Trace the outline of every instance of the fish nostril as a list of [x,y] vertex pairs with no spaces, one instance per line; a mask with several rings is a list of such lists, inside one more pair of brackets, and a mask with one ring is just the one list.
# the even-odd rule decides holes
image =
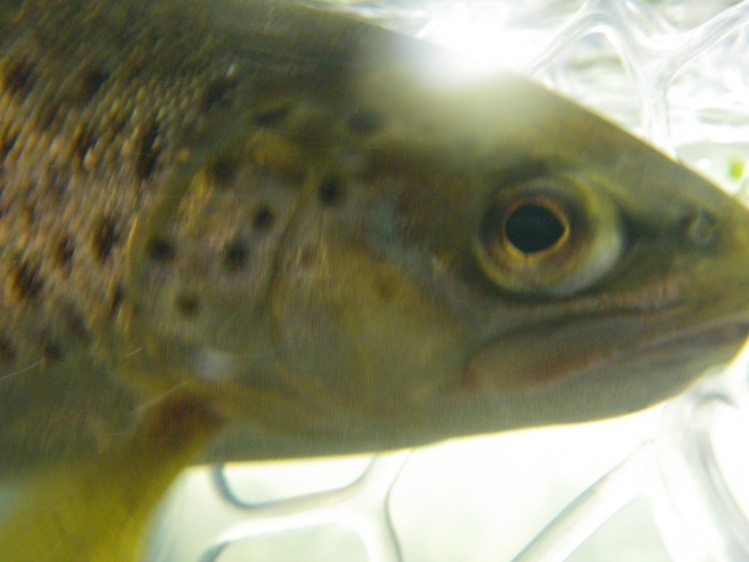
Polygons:
[[715,239],[718,233],[718,221],[712,214],[704,210],[699,210],[681,220],[681,227],[683,235],[689,242],[700,248],[708,247]]
[[199,297],[193,294],[181,293],[177,295],[175,302],[175,308],[179,315],[185,318],[194,318],[198,316],[200,312],[200,301]]

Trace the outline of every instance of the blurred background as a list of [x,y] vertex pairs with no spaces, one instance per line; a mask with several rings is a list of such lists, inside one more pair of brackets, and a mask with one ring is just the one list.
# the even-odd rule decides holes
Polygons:
[[[749,415],[746,408],[747,376],[743,359],[729,372],[719,371],[672,403],[614,421],[532,430],[448,442],[441,445],[377,456],[193,468],[175,486],[154,528],[150,560],[164,562],[324,562],[572,561],[587,562],[749,561]],[[329,9],[349,11],[377,23],[466,54],[476,66],[514,68],[608,117],[746,200],[749,187],[749,2],[711,0],[515,1],[496,0],[333,0],[306,3]]]

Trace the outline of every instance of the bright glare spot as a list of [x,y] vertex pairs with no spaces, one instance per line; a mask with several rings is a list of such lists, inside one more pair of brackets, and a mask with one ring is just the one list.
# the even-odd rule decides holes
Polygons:
[[440,45],[454,52],[465,55],[469,68],[462,68],[460,73],[473,74],[484,74],[495,72],[501,68],[514,68],[527,67],[529,62],[537,52],[537,47],[529,34],[506,27],[510,17],[510,9],[507,5],[497,4],[490,13],[478,13],[464,2],[458,1],[453,3],[435,7],[431,19],[417,36]]
[[695,163],[695,168],[701,171],[705,171],[709,169],[712,165],[712,161],[708,158],[704,158],[697,160]]

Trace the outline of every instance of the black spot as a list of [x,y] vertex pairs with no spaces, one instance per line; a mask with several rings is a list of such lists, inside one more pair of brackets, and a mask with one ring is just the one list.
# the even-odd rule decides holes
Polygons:
[[200,313],[200,300],[196,295],[180,293],[175,300],[175,306],[177,311],[182,317],[189,318],[194,318]]
[[229,156],[223,155],[216,158],[209,166],[209,172],[219,186],[227,186],[232,182],[237,170],[237,162]]
[[146,122],[136,140],[136,148],[137,154],[135,164],[135,171],[138,178],[142,180],[149,179],[153,174],[156,168],[157,160],[160,154],[160,150],[157,145],[157,140],[159,132],[159,123],[154,117]]
[[290,108],[287,106],[283,106],[265,111],[255,115],[252,119],[252,123],[261,127],[270,128],[279,126],[286,118],[290,112]]
[[383,114],[374,110],[360,109],[354,113],[349,117],[348,124],[349,129],[353,132],[364,136],[373,134],[382,128],[385,122],[385,118]]
[[42,289],[43,284],[40,278],[40,274],[38,266],[25,262],[20,262],[10,276],[11,287],[19,298],[24,299],[30,299],[38,296]]
[[94,145],[96,140],[95,136],[89,128],[83,126],[78,128],[72,140],[72,145],[74,161],[79,167],[83,167],[83,163],[88,152]]
[[148,242],[146,248],[146,253],[149,258],[154,261],[163,263],[173,261],[176,255],[176,250],[173,243],[168,239],[160,237],[155,237]]
[[64,312],[64,319],[71,334],[77,339],[81,341],[86,341],[90,338],[84,320],[74,310],[70,309]]
[[255,212],[253,218],[253,227],[256,231],[265,232],[271,229],[275,221],[275,213],[268,205],[261,205]]
[[102,87],[109,77],[108,73],[102,69],[97,67],[87,67],[81,74],[76,85],[75,99],[79,103],[84,104],[90,101]]
[[226,245],[223,254],[223,266],[226,271],[233,272],[240,271],[246,264],[248,259],[249,251],[246,244],[240,240],[235,240]]
[[94,228],[92,239],[92,245],[95,255],[99,261],[103,263],[108,260],[115,245],[119,241],[120,237],[119,227],[116,220],[110,216],[104,216],[99,219]]
[[63,237],[54,250],[54,257],[57,264],[62,267],[68,269],[71,267],[75,249],[73,242],[67,237]]
[[200,106],[203,111],[209,111],[213,109],[217,106],[222,106],[227,104],[231,92],[238,82],[232,78],[221,77],[210,82],[204,91],[200,102]]
[[112,295],[110,303],[109,313],[111,317],[115,316],[118,312],[121,305],[124,299],[124,290],[122,286],[118,285],[115,289]]
[[33,66],[26,61],[20,60],[11,63],[5,70],[3,78],[3,84],[7,90],[14,94],[25,96],[29,94],[35,83],[35,79]]
[[318,193],[318,196],[321,203],[326,206],[334,206],[342,200],[344,191],[340,181],[336,178],[329,178],[320,185]]
[[42,350],[42,354],[45,360],[49,362],[56,362],[62,358],[62,350],[60,345],[56,342],[48,341],[43,346]]
[[17,355],[15,348],[12,341],[5,337],[0,337],[0,365],[9,366],[14,365]]

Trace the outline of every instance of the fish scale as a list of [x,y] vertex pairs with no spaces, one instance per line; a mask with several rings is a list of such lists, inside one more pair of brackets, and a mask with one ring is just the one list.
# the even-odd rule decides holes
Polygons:
[[[109,428],[108,417],[114,403],[129,399],[110,390],[101,380],[102,364],[91,350],[101,347],[123,291],[124,246],[133,216],[152,196],[154,180],[159,174],[154,157],[173,132],[180,103],[189,104],[191,91],[185,88],[184,77],[177,79],[175,90],[145,89],[155,81],[149,74],[132,79],[128,76],[143,54],[132,48],[139,39],[137,32],[120,38],[124,52],[135,51],[129,64],[113,59],[102,15],[97,26],[95,9],[87,26],[72,16],[85,9],[86,3],[62,2],[51,5],[23,3],[16,14],[6,3],[3,8],[3,92],[0,119],[3,142],[2,172],[3,176],[2,269],[6,282],[2,296],[3,335],[14,358],[3,365],[3,392],[16,392],[23,398],[13,402],[21,410],[37,408],[31,387],[39,389],[41,378],[52,395],[62,396],[72,373],[81,373],[90,387],[100,391],[89,412],[71,412],[62,399],[49,426],[40,415],[36,424],[21,420],[17,410],[3,409],[3,425],[21,425],[8,435],[23,442],[3,444],[10,460],[21,446],[28,458],[36,458],[31,444],[43,442],[46,450],[77,450],[76,440],[88,447],[100,440],[97,433],[123,430],[125,419]],[[56,425],[70,419],[76,427],[72,435],[59,435]],[[81,33],[102,30],[87,46],[72,39]],[[158,168],[168,169],[169,154],[165,150]],[[78,91],[88,75],[88,91]],[[92,69],[99,73],[99,80],[90,80]],[[99,58],[95,67],[89,57],[93,53]],[[150,52],[159,53],[152,38]],[[36,364],[21,376],[12,375]],[[149,126],[160,132],[148,134]],[[115,73],[107,66],[117,64]]]

